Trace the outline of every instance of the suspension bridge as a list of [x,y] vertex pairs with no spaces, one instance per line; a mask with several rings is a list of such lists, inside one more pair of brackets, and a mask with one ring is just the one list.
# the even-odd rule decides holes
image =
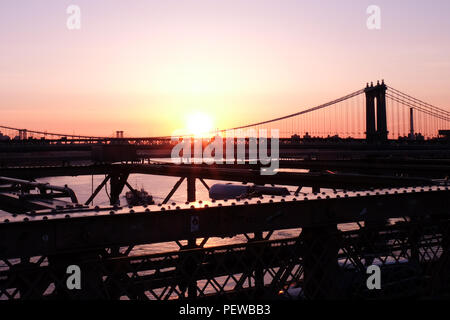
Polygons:
[[[295,137],[327,138],[334,137],[360,139],[365,139],[369,142],[404,139],[414,140],[421,139],[425,140],[439,137],[439,131],[449,129],[450,111],[432,105],[394,88],[387,86],[383,81],[376,84],[367,84],[366,88],[361,89],[329,102],[300,111],[296,113],[254,123],[242,125],[232,128],[216,130],[210,134],[217,134],[236,137],[240,135],[240,130],[247,130],[246,133],[252,132],[256,135],[263,129],[269,130],[278,128],[281,138],[288,139]],[[3,136],[3,141],[14,140],[18,141],[31,140],[47,140],[51,141],[60,140],[85,143],[102,141],[107,142],[117,139],[135,143],[149,143],[171,138],[171,136],[164,135],[151,137],[123,137],[123,131],[118,131],[114,137],[105,137],[48,132],[17,128],[0,125]]]
[[[260,131],[276,129],[280,132],[280,171],[274,175],[260,175],[260,164],[234,162],[223,164],[173,164],[166,161],[175,142],[171,136],[127,137],[120,130],[113,138],[45,132],[1,126],[0,147],[0,207],[6,214],[0,216],[0,299],[130,299],[146,300],[189,299],[282,299],[441,298],[450,296],[450,187],[448,181],[450,174],[449,112],[388,86],[381,81],[329,102],[288,115],[213,132],[216,137],[239,137],[244,130],[246,137],[257,137]],[[141,206],[122,205],[119,198],[125,188],[137,192],[127,181],[132,174],[172,176],[179,178],[160,203]],[[101,175],[105,178],[91,191],[88,199],[82,202],[69,186],[57,186],[35,181],[46,177],[89,176]],[[247,193],[224,200],[197,199],[197,186],[211,190],[210,181],[216,180],[252,185]],[[69,290],[66,286],[66,266],[76,264],[83,270],[82,290]],[[382,271],[382,290],[369,291],[366,285],[366,268],[376,264]],[[93,200],[109,185],[109,205],[93,207]],[[183,184],[186,188],[186,203],[173,202],[172,197]],[[295,188],[285,194],[273,193],[263,185]],[[190,136],[177,136],[176,141]],[[232,242],[219,242],[228,237]]]

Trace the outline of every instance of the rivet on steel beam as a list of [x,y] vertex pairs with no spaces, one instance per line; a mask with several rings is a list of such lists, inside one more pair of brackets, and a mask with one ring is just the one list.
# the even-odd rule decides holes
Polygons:
[[[261,201],[259,200],[258,199],[257,204],[261,204]],[[282,201],[284,200],[283,198]]]
[[248,201],[245,201],[244,204],[247,205],[249,204]]
[[166,210],[165,207],[163,207],[159,210],[164,211]]
[[221,207],[222,207],[222,203],[218,203],[218,206]]
[[48,218],[49,217],[45,216],[44,215],[43,220],[48,220]]
[[191,209],[195,209],[195,206],[193,205],[190,206]]
[[5,219],[4,222],[5,223],[9,223],[10,222],[9,219]]
[[26,217],[22,220],[26,222],[29,221],[29,218]]
[[132,209],[128,211],[130,212],[128,213],[134,213],[136,212]]
[[[177,205],[176,210],[180,210],[180,207],[178,206]],[[149,211],[150,211],[150,210],[149,209]]]
[[67,219],[70,218],[70,215],[66,214],[68,215],[65,215],[66,220]]
[[293,201],[297,201],[297,199],[295,198],[293,198]]
[[271,199],[268,201],[271,203],[273,203],[273,200]]

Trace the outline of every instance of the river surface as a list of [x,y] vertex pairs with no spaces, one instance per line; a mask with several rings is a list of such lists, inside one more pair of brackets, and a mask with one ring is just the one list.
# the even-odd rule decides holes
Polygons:
[[[161,203],[179,179],[178,177],[173,177],[137,174],[131,174],[128,181],[131,186],[139,189],[143,188],[152,195],[156,203]],[[50,177],[36,180],[40,182],[46,182],[52,185],[62,186],[66,185],[74,191],[78,199],[79,203],[84,203],[89,197],[95,189],[103,180],[106,176],[100,175],[94,176],[60,177]],[[163,242],[165,243],[147,244],[135,246],[129,254],[131,256],[139,256],[180,250],[179,246],[174,242]],[[229,238],[209,238],[204,247],[210,247],[230,244],[245,243],[247,240],[244,234]],[[284,238],[297,237],[301,231],[300,229],[276,230],[272,235],[270,239],[280,239]],[[172,197],[170,202],[183,203],[187,200],[187,190],[186,181],[184,181]],[[104,206],[109,205],[109,184],[107,184],[108,189],[103,188],[93,201],[93,205]],[[210,200],[208,191],[197,178],[196,185],[196,195],[197,201],[201,200],[205,201]],[[126,205],[125,194],[128,189],[125,187],[121,195],[120,200],[121,205]],[[228,183],[228,182],[213,180],[204,180],[209,187],[216,183]],[[232,290],[234,285],[231,280],[230,283],[226,283],[224,290]],[[301,193],[308,193],[312,192],[311,188],[303,188]],[[265,274],[264,278],[266,283],[270,283],[269,274]],[[214,293],[214,288],[206,288],[205,293]],[[292,193],[298,188],[287,186],[288,190]],[[198,286],[206,285],[206,280],[200,280]],[[7,268],[7,266],[0,262],[0,270]],[[48,289],[49,293],[54,289],[53,284]],[[10,214],[5,212],[0,212],[0,216]],[[19,259],[15,259],[12,263],[18,263]],[[186,245],[187,241],[181,241],[181,244]],[[4,300],[5,296],[0,296],[0,300]],[[322,190],[327,193],[332,191]],[[350,226],[343,226],[346,229]],[[121,250],[125,251],[126,247]]]
[[[143,188],[153,196],[155,203],[161,203],[179,179],[179,177],[172,177],[141,174],[131,174],[128,179],[128,183],[133,187],[139,189]],[[102,182],[105,177],[104,175],[96,175],[94,176],[58,177],[48,177],[36,180],[39,182],[46,182],[52,185],[59,186],[67,185],[75,192],[79,203],[84,203],[89,197],[98,185]],[[145,254],[175,250],[179,249],[177,244],[171,242],[148,245],[136,246],[131,254]],[[237,236],[232,238],[210,238],[206,244],[205,247],[237,243],[246,240],[244,236]],[[184,203],[187,199],[187,188],[186,181],[183,182],[171,198],[169,203]],[[93,205],[104,206],[109,205],[109,199],[108,195],[110,187],[108,182],[107,187],[102,189],[93,201]],[[210,200],[208,191],[198,179],[196,181],[196,195],[197,201],[202,200]],[[277,231],[272,235],[271,239],[284,238],[298,235],[300,230],[296,229]],[[120,200],[121,205],[127,205],[125,198],[125,194],[129,189],[125,187],[121,195]],[[229,183],[229,182],[213,180],[204,180],[209,187],[216,183]],[[288,190],[292,193],[298,188],[287,186]],[[302,192],[311,192],[311,188],[303,188]],[[0,216],[4,216],[10,213],[0,212]]]

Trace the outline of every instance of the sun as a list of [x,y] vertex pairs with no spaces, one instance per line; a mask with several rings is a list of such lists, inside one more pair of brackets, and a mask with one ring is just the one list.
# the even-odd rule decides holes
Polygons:
[[195,136],[202,137],[212,133],[214,127],[212,118],[208,115],[203,113],[196,113],[189,115],[187,118],[186,129],[187,127],[188,134],[191,134]]

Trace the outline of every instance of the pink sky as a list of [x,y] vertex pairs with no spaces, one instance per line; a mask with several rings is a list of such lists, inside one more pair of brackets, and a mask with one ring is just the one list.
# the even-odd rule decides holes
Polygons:
[[[449,1],[273,1],[125,1],[113,0],[29,1],[17,0],[0,3],[0,93],[1,125],[77,134],[110,135],[116,130],[124,130],[126,135],[165,135],[185,125],[185,118],[196,112],[208,113],[214,120],[216,128],[230,127],[292,113],[330,100],[362,88],[366,82],[384,78],[389,85],[443,108],[450,107],[450,22],[447,16],[450,12]],[[66,7],[76,3],[81,9],[81,30],[69,31],[66,27]],[[381,7],[381,30],[368,30],[366,26],[366,7],[375,3]]]

